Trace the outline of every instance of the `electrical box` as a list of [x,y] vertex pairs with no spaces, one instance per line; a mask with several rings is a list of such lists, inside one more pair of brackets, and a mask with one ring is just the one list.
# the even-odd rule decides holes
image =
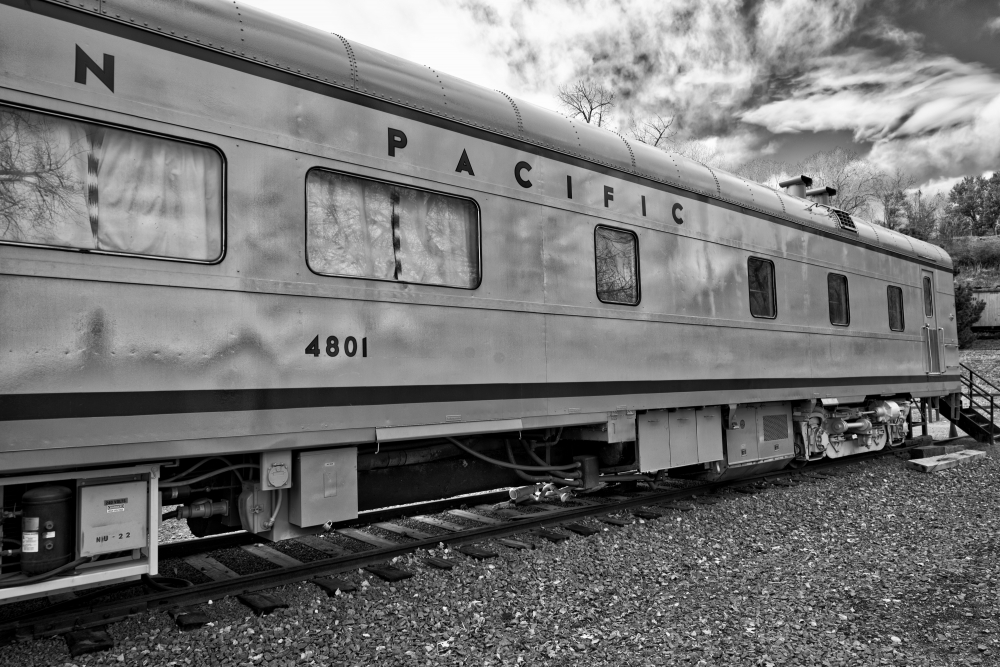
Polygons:
[[357,447],[343,447],[328,450],[299,452],[294,456],[292,489],[289,493],[289,523],[301,527],[319,526],[325,523],[356,519],[358,512]]
[[289,449],[279,451],[261,453],[260,473],[261,489],[266,491],[290,488],[292,481],[292,453]]
[[653,410],[637,416],[636,423],[638,439],[637,443],[638,469],[642,471],[656,471],[671,468],[670,434],[668,419],[668,412],[664,410]]
[[760,459],[768,459],[794,456],[794,442],[792,430],[793,423],[790,403],[761,405],[757,410],[759,443],[758,447]]
[[261,483],[248,481],[243,483],[243,490],[238,500],[240,517],[243,528],[249,532],[257,534],[271,530],[266,524],[273,512],[274,497],[276,492],[262,489]]
[[639,470],[648,472],[721,460],[723,456],[721,407],[715,407],[649,411],[636,417],[638,436],[637,446]]
[[739,407],[730,410],[729,421],[726,431],[727,453],[727,461],[729,466],[737,466],[743,464],[759,461],[758,450],[757,417],[756,409],[752,407]]
[[125,482],[78,487],[78,554],[83,557],[148,547],[148,481],[130,481]]
[[624,409],[608,413],[608,422],[564,430],[563,439],[568,440],[582,440],[612,443],[631,442],[636,441],[637,431],[636,415],[634,411]]
[[723,430],[724,426],[721,415],[721,407],[715,406],[696,410],[698,453],[698,462],[720,461],[723,457]]
[[791,403],[773,403],[771,404],[741,406],[731,410],[726,432],[728,463],[731,467],[740,465],[790,457],[794,455],[794,442],[792,428]]
[[699,463],[698,456],[696,409],[679,409],[668,413],[669,419],[671,458],[671,467],[677,467],[695,464]]

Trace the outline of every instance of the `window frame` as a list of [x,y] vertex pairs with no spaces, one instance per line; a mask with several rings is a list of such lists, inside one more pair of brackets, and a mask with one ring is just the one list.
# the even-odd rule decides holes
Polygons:
[[[849,286],[849,280],[848,275],[830,272],[828,275],[827,285],[828,295],[827,297],[829,321],[832,326],[849,327],[851,322]],[[833,314],[830,308],[829,292],[830,284],[830,279],[835,276],[844,279],[845,307],[846,323],[838,323],[833,321]]]
[[[306,171],[303,183],[303,204],[304,260],[307,268],[312,274],[326,278],[366,280],[385,283],[473,291],[478,290],[483,281],[483,271],[482,248],[483,244],[482,227],[482,212],[478,201],[472,197],[452,193],[364,175],[344,170],[318,166],[313,166]],[[309,207],[308,192],[309,177],[314,172],[322,172],[338,174],[351,178],[382,183],[391,186],[401,187],[471,202],[476,210],[477,249],[477,279],[474,286],[467,287],[434,283],[415,282],[375,277],[325,273],[315,270],[309,263],[309,222],[308,211]]]
[[204,260],[134,253],[43,244],[0,239],[0,245],[62,251],[116,257],[124,257],[208,266],[223,263],[228,253],[228,160],[223,150],[216,145],[203,141],[142,129],[119,123],[96,120],[83,116],[15,103],[0,98],[0,108],[5,107],[57,118],[148,136],[159,139],[201,147],[214,151],[220,157],[220,255],[212,260]]
[[[600,303],[633,307],[638,306],[641,302],[642,297],[641,288],[641,276],[639,242],[637,233],[632,230],[615,227],[604,224],[595,224],[593,235],[594,245],[595,293]],[[636,278],[636,298],[635,303],[615,301],[609,301],[602,298],[600,294],[597,278],[597,234],[599,229],[606,229],[631,235],[634,241],[635,274]]]
[[922,274],[921,288],[922,304],[925,319],[930,319],[934,317],[935,313],[935,300],[933,279],[930,275]]
[[[750,255],[747,259],[748,291],[748,300],[752,317],[759,319],[776,319],[778,312],[776,294],[776,268],[774,262],[768,259]],[[750,264],[753,260],[770,266],[771,272],[771,294],[770,296],[774,314],[769,316],[765,315],[756,315],[753,311],[753,303],[752,296],[753,290],[750,289]]]
[[[891,331],[898,332],[902,332],[906,330],[905,315],[905,304],[903,296],[903,291],[901,287],[893,285],[887,285],[887,307],[889,318],[889,327]],[[890,297],[894,289],[898,295],[899,311],[901,328],[895,328],[892,326],[891,309],[892,297]]]

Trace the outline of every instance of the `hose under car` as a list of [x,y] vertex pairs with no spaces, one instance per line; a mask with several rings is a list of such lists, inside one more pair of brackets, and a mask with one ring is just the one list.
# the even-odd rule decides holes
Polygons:
[[4,579],[0,580],[0,588],[10,588],[23,586],[43,582],[61,573],[72,569],[91,561],[93,557],[82,557],[47,572],[31,577],[14,577],[11,579]]
[[235,464],[218,469],[201,475],[192,479],[160,483],[158,488],[170,488],[192,484],[220,474],[241,468],[254,468],[259,469],[259,464],[244,463],[242,464]]
[[[581,486],[582,482],[575,480],[565,479],[561,477],[557,477],[551,474],[538,476],[528,474],[519,469],[514,469],[514,471],[520,479],[533,483],[559,483],[568,486]],[[509,440],[504,439],[504,442],[507,449],[508,457],[511,463],[517,466]],[[579,473],[565,473],[575,475],[579,476]]]
[[445,438],[470,455],[491,464],[504,468],[529,472],[553,472],[579,469],[580,465],[578,462],[561,466],[526,466],[507,462],[491,458],[473,450],[464,444],[449,436]]

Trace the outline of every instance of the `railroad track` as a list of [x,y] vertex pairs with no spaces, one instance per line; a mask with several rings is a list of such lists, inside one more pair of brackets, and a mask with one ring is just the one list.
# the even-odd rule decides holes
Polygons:
[[[835,469],[908,450],[912,445],[730,481],[633,492],[629,495],[597,495],[573,499],[574,507],[543,503],[498,509],[495,505],[506,495],[493,493],[368,513],[352,525],[337,528],[337,533],[367,546],[367,550],[352,552],[320,536],[299,537],[298,542],[326,556],[304,563],[244,533],[162,546],[162,562],[182,558],[211,580],[206,583],[174,588],[168,582],[146,581],[150,592],[123,599],[95,602],[111,592],[108,588],[60,602],[0,624],[0,642],[48,637],[96,628],[148,611],[169,611],[181,627],[197,627],[211,620],[197,608],[201,603],[234,595],[260,614],[288,605],[262,591],[309,580],[333,595],[337,588],[347,590],[353,585],[332,576],[362,568],[390,582],[414,575],[389,565],[393,558],[444,544],[471,558],[492,558],[500,554],[481,544],[490,539],[507,548],[530,548],[536,540],[562,541],[575,534],[584,536],[602,531],[581,522],[587,518],[618,526],[661,517],[665,512],[684,511],[694,508],[676,503],[692,498],[699,502],[717,502],[715,497],[727,489],[747,493],[820,481]],[[240,575],[205,554],[225,548],[238,549],[271,563],[271,569]],[[427,566],[448,569],[459,563],[457,559],[424,558]],[[391,521],[405,519],[439,531],[435,534]],[[403,539],[399,543],[364,529],[373,526]],[[476,512],[455,508],[475,502]],[[136,588],[136,581],[111,588]],[[472,528],[447,520],[457,518]]]

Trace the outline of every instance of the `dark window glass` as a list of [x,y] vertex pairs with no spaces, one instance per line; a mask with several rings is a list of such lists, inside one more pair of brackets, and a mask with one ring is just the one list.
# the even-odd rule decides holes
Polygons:
[[639,302],[638,246],[636,234],[626,231],[598,226],[595,230],[595,251],[597,294],[601,302],[635,305]]
[[748,261],[748,279],[751,314],[755,317],[762,318],[776,318],[776,298],[774,272],[774,265],[772,261],[751,257]]
[[92,252],[146,256],[208,263],[218,261],[223,255],[223,161],[220,153],[208,147],[77,120],[0,106],[0,242],[78,249]]
[[835,325],[842,326],[847,326],[850,322],[848,280],[846,276],[838,274],[828,274],[828,295],[830,322]]
[[322,170],[313,170],[308,173],[306,187],[307,213],[307,262],[312,271],[322,274],[448,286],[470,289],[476,288],[480,282],[479,209],[473,200]]
[[891,330],[896,331],[904,331],[905,325],[903,307],[903,296],[901,288],[894,286],[888,286],[887,291],[889,325]]
[[923,292],[925,316],[930,317],[934,314],[933,296],[932,279],[928,276],[923,276]]

